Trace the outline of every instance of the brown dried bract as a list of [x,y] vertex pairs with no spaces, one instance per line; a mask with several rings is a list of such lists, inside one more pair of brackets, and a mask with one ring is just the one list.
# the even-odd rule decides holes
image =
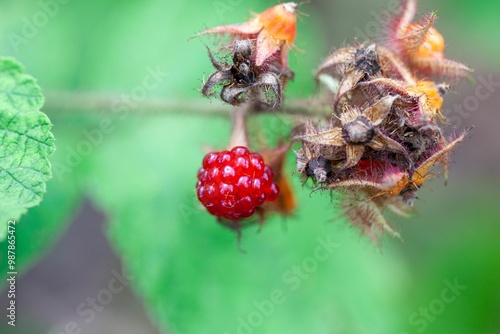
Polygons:
[[345,104],[343,113],[340,114],[341,126],[336,126],[329,130],[316,133],[303,135],[296,138],[307,144],[321,147],[323,146],[328,147],[332,146],[345,148],[346,160],[340,168],[345,169],[355,166],[363,156],[367,147],[371,148],[375,151],[389,151],[401,154],[405,157],[410,165],[412,164],[411,158],[404,147],[400,144],[386,135],[380,127],[390,111],[393,103],[399,96],[388,95],[362,111],[356,108]]

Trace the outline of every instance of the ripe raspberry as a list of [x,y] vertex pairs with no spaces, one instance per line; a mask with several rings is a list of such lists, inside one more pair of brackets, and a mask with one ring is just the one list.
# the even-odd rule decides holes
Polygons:
[[246,147],[238,146],[229,151],[213,152],[206,155],[203,161],[203,167],[198,171],[197,194],[200,201],[212,215],[229,219],[233,221],[249,217],[254,214],[256,208],[266,201],[270,202],[277,200],[279,193],[279,186],[273,182],[274,172],[270,167],[265,165],[262,157],[257,153],[251,153]]

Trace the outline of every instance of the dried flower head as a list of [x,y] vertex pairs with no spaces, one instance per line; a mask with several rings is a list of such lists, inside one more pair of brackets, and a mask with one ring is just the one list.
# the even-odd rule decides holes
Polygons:
[[250,40],[239,40],[234,43],[232,55],[232,65],[223,65],[217,62],[208,48],[209,57],[216,70],[207,80],[204,84],[201,91],[205,96],[210,96],[214,95],[214,86],[222,85],[220,96],[223,101],[233,105],[238,105],[248,99],[249,95],[255,100],[261,103],[264,108],[269,109],[279,108],[282,97],[282,84],[280,79],[276,73],[269,71],[263,72],[253,64],[252,55],[252,44]]
[[328,146],[341,147],[345,149],[346,159],[341,168],[344,169],[349,168],[357,164],[364,154],[366,147],[370,147],[376,151],[392,151],[404,155],[410,164],[412,164],[411,159],[403,146],[383,133],[380,126],[390,112],[393,102],[399,97],[390,95],[381,99],[374,104],[362,110],[346,105],[340,116],[341,125],[334,127],[330,130],[299,136],[296,139],[306,143],[321,146]]
[[420,23],[412,22],[416,12],[416,0],[409,0],[402,3],[400,12],[390,20],[386,32],[386,45],[364,43],[339,49],[323,61],[316,73],[316,78],[328,87],[331,93],[324,94],[333,101],[333,120],[324,128],[315,128],[310,121],[298,129],[296,139],[302,141],[302,147],[296,151],[297,169],[304,179],[311,177],[320,185],[316,190],[324,189],[341,191],[343,195],[341,203],[344,213],[352,223],[377,242],[379,232],[387,232],[395,237],[399,236],[384,218],[384,211],[389,211],[405,217],[410,214],[419,189],[431,176],[430,171],[437,163],[442,164],[446,180],[448,154],[464,139],[466,132],[451,142],[445,140],[442,129],[445,119],[441,112],[445,95],[449,88],[449,84],[433,82],[433,78],[457,79],[468,75],[471,70],[464,65],[444,58],[444,38],[433,26],[437,17],[433,14],[425,16]]

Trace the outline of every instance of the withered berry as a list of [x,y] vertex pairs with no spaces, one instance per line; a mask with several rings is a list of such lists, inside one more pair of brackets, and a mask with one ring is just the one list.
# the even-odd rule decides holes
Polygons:
[[265,165],[264,161],[260,154],[250,152],[246,147],[238,146],[229,151],[211,152],[205,156],[202,168],[198,171],[197,194],[200,201],[212,215],[235,221],[252,216],[256,208],[266,202],[275,201],[279,195],[279,186],[273,182],[274,172],[270,167]]

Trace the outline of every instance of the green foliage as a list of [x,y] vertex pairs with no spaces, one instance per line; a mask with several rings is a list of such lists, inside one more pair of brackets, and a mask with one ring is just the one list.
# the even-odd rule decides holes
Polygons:
[[28,208],[39,204],[46,189],[45,183],[52,177],[48,157],[55,150],[54,139],[50,131],[51,124],[47,116],[38,110],[43,106],[44,100],[39,87],[31,76],[24,74],[21,65],[10,59],[0,59],[0,223],[0,230],[5,231],[4,225],[10,219],[17,219]]

